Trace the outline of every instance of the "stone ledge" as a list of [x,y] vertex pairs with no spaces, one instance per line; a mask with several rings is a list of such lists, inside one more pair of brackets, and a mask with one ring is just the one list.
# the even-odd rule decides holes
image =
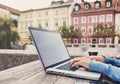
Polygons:
[[18,54],[20,53],[16,54],[12,54],[4,53],[0,53],[0,71],[3,70],[17,66],[23,64],[33,61],[38,60],[39,59],[37,54]]

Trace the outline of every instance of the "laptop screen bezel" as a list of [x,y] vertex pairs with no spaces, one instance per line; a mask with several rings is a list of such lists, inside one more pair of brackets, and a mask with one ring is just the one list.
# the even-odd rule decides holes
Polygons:
[[[64,60],[57,63],[56,64],[52,64],[53,65],[47,66],[46,68],[42,59],[41,55],[38,48],[34,38],[33,38],[32,30],[36,30],[37,31],[53,32],[53,33],[59,33],[60,34],[59,32],[56,31],[45,30],[45,29],[35,28],[35,27],[29,27],[29,32],[30,32],[32,39],[33,42],[36,48],[36,49],[39,56],[38,56],[40,60],[41,60],[43,67],[45,69],[46,72],[46,69],[50,68],[50,67],[53,67],[59,64],[61,64],[61,63],[65,62],[71,59],[69,53],[66,47],[65,47],[67,52],[69,56],[69,58]],[[63,40],[62,37],[61,38],[65,46],[65,44]],[[60,35],[61,36],[61,35]]]

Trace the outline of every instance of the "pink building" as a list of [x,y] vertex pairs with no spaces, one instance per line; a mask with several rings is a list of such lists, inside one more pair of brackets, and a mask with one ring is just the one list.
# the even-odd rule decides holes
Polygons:
[[100,1],[96,0],[98,1],[87,3],[89,2],[79,3],[81,4],[76,3],[74,6],[74,8],[71,15],[72,17],[71,22],[72,22],[71,24],[77,29],[81,30],[83,35],[83,37],[78,39],[74,39],[76,40],[73,42],[84,43],[90,43],[94,44],[96,43],[101,44],[103,43],[110,44],[114,43],[114,38],[112,37],[106,38],[108,37],[104,38],[89,38],[88,35],[91,35],[93,33],[93,29],[95,25],[100,24],[111,24],[115,25],[115,20],[116,6],[117,0],[102,0]]

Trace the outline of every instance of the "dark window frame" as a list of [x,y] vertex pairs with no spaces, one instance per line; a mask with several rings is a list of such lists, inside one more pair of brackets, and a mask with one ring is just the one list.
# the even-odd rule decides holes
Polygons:
[[[105,3],[105,7],[107,8],[113,7],[112,6],[112,0],[106,0]],[[108,3],[110,3],[110,6],[108,7],[107,4]]]
[[[76,12],[80,10],[81,8],[82,7],[78,4],[75,4],[74,7],[74,11]],[[77,5],[79,7],[77,11],[75,8]]]
[[[94,7],[96,10],[101,8],[101,2],[99,1],[97,1],[94,3]],[[99,4],[99,8],[96,8],[96,4]]]
[[[90,10],[91,6],[90,3],[86,2],[85,4],[84,2],[84,7],[85,11],[86,11]],[[85,7],[88,5],[88,8]]]

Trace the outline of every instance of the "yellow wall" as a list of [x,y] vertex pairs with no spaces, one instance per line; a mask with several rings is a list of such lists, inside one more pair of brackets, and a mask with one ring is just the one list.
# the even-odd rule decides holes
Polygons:
[[[54,31],[58,30],[59,27],[63,25],[63,19],[66,19],[66,25],[70,25],[69,22],[70,24],[69,19],[70,19],[69,15],[70,17],[69,10],[69,6],[65,6],[61,7],[61,6],[59,7],[55,7],[47,8],[32,10],[24,11],[20,14],[18,22],[18,31],[21,38],[20,44],[21,43],[30,43],[28,39],[29,39],[29,34],[28,27],[31,26],[39,28],[37,27],[39,27],[39,23],[40,23],[42,28],[50,30],[54,30]],[[55,20],[58,20],[58,26],[55,26]],[[47,22],[48,22],[48,27],[44,24]],[[56,14],[56,11],[58,11],[58,14]],[[46,12],[48,12],[48,15],[46,15]],[[25,37],[24,36],[23,34],[26,34]],[[62,12],[65,10],[65,13]],[[21,39],[23,39],[24,37],[24,40]],[[22,28],[21,26],[22,24]]]

